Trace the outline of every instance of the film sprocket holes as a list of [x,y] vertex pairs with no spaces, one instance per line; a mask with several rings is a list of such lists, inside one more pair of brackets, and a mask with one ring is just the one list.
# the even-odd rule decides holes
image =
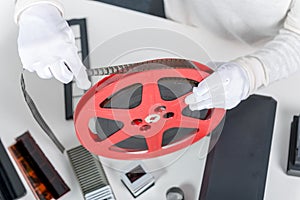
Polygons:
[[133,196],[136,197],[138,196],[147,190],[152,186],[154,185],[155,181],[153,176],[149,173],[147,171],[143,163],[139,161],[138,161],[131,163],[121,175],[121,180],[128,189]]

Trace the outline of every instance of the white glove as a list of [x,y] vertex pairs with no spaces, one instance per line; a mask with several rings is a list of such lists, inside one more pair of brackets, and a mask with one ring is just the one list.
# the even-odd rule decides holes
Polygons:
[[75,39],[72,31],[57,8],[49,4],[42,3],[30,7],[22,12],[19,19],[19,27],[18,48],[20,57],[24,68],[31,72],[36,72],[38,76],[44,79],[48,79],[53,76],[58,80],[64,83],[70,82],[75,77],[78,87],[84,89],[88,89],[91,84],[87,77],[86,70],[77,53],[78,49],[75,45]]
[[250,84],[248,76],[246,71],[236,63],[229,63],[231,62],[220,65],[217,70],[205,79],[198,84],[198,86],[193,88],[193,93],[186,97],[185,102],[187,105],[188,103],[191,110],[199,110],[213,108],[222,108],[229,109],[233,108],[239,104],[241,100],[246,99],[249,95]]

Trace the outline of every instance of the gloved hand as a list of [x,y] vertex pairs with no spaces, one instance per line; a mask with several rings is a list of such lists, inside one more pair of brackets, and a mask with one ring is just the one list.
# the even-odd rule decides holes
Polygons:
[[82,63],[77,53],[78,49],[75,45],[75,39],[72,31],[57,8],[49,4],[42,3],[30,7],[22,12],[18,20],[19,27],[18,48],[20,57],[24,68],[31,72],[36,72],[38,76],[44,79],[50,78],[53,76],[58,80],[64,83],[68,83],[75,77],[78,87],[84,89],[88,89],[91,84],[87,76],[84,65]]
[[241,100],[246,99],[249,95],[250,84],[248,76],[246,71],[236,63],[229,63],[222,64],[219,68],[209,76],[198,84],[198,86],[193,88],[193,93],[186,97],[185,102],[187,105],[188,103],[191,110],[199,110],[213,108],[222,108],[229,109],[233,108],[239,104]]

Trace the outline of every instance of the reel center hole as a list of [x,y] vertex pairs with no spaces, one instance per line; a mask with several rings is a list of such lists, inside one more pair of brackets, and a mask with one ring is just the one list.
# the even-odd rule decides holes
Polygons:
[[135,119],[130,123],[133,125],[139,125],[144,121],[141,119]]
[[164,113],[163,117],[169,119],[167,118],[171,118],[175,115],[174,114],[173,112],[169,112],[165,114]]
[[149,125],[144,125],[139,129],[142,131],[146,131],[150,129],[152,127]]
[[158,113],[165,111],[166,110],[166,106],[159,106],[153,110],[156,112],[160,112]]

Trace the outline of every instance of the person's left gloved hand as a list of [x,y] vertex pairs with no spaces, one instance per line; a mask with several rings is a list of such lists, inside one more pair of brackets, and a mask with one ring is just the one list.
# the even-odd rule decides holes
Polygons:
[[55,6],[44,3],[36,4],[28,8],[21,13],[18,20],[19,28],[18,47],[19,53],[23,66],[23,68],[31,72],[36,72],[39,77],[46,79],[50,78],[53,76],[58,80],[64,83],[70,82],[75,76],[77,87],[84,89],[88,89],[91,85],[91,84],[86,73],[86,69],[77,53],[78,49],[75,45],[75,41],[73,33],[71,29],[59,11]]
[[191,110],[199,110],[213,108],[222,108],[229,109],[233,108],[239,104],[241,100],[246,99],[249,95],[250,84],[248,76],[246,71],[240,66],[238,64],[229,62],[222,65],[218,67],[216,71],[209,76],[198,84],[198,86],[193,88],[193,93],[186,97],[185,102],[187,105],[188,103]]

